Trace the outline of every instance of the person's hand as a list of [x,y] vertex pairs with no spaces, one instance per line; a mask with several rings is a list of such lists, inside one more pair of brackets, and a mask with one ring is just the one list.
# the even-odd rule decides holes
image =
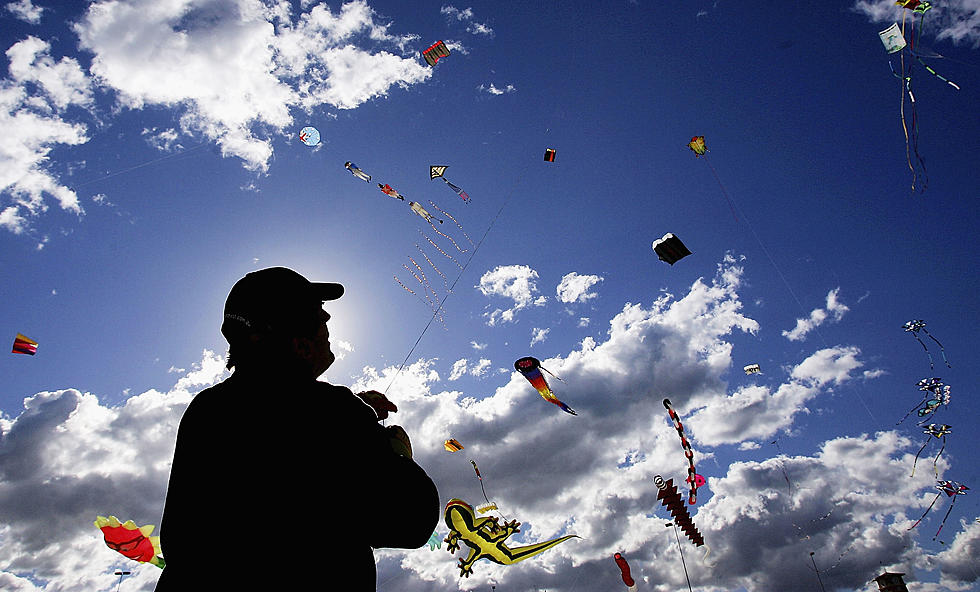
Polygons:
[[394,425],[384,428],[387,430],[391,446],[395,453],[410,459],[412,458],[412,449],[410,440],[408,435],[401,426]]
[[379,421],[387,419],[389,412],[397,412],[397,406],[386,398],[385,394],[373,390],[355,394],[374,409]]

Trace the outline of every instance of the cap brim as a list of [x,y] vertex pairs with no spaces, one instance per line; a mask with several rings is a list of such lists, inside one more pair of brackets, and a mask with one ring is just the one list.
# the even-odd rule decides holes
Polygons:
[[343,285],[338,283],[316,282],[311,282],[315,295],[322,301],[329,301],[338,299],[342,297],[345,290]]

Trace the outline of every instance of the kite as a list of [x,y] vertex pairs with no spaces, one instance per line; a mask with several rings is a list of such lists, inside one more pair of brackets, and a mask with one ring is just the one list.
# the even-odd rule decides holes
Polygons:
[[678,414],[673,409],[669,400],[665,398],[663,404],[667,410],[675,428],[679,435],[681,440],[681,444],[689,464],[687,481],[690,485],[690,490],[688,502],[691,506],[696,503],[697,491],[698,487],[704,484],[704,478],[696,473],[693,457],[693,452],[686,437],[682,423],[680,422]]
[[537,390],[544,399],[556,405],[566,412],[572,415],[577,415],[577,413],[564,403],[558,399],[556,395],[552,392],[541,372],[543,370],[553,377],[559,378],[540,365],[540,361],[533,357],[524,357],[515,361],[515,369],[519,371]]
[[420,53],[421,55],[430,66],[435,66],[439,59],[450,55],[450,51],[442,40],[441,39]]
[[387,195],[396,199],[402,200],[406,199],[388,184],[383,184],[379,183],[378,186],[381,191]]
[[469,203],[470,199],[469,195],[459,187],[447,180],[444,176],[445,170],[449,167],[446,165],[430,165],[430,180],[437,178],[441,178],[449,187],[461,197],[463,201]]
[[660,260],[672,265],[682,258],[692,254],[679,238],[671,233],[666,233],[663,237],[653,242],[652,247]]
[[498,511],[498,508],[496,504],[492,502],[482,506],[477,506],[477,512],[481,514],[487,513],[491,511]]
[[[481,486],[481,490],[488,505],[484,507],[493,506],[493,509],[497,509],[495,503],[489,500],[484,487],[482,476],[478,467],[474,460],[471,459],[471,463],[478,478]],[[488,509],[484,511],[489,511]]]
[[691,140],[687,145],[694,153],[696,157],[699,157],[705,155],[707,151],[704,136],[694,136]]
[[757,373],[761,373],[761,367],[757,364],[751,364],[743,367],[743,371],[744,371],[746,375],[756,374]]
[[556,157],[556,150],[552,148],[546,148],[544,155],[544,161],[550,162],[554,162]]
[[669,510],[674,519],[674,521],[694,544],[699,547],[704,545],[703,537],[694,524],[672,479],[665,481],[660,475],[656,475],[653,479],[659,490],[657,497],[661,502],[663,506]]
[[879,32],[879,36],[888,54],[896,53],[907,46],[904,36],[899,27],[898,23],[893,23],[890,27]]
[[430,548],[430,551],[434,550],[437,548],[441,548],[441,543],[442,541],[440,536],[437,531],[432,533],[432,534],[427,542]]
[[929,443],[933,437],[941,439],[942,445],[934,460],[934,472],[938,478],[938,471],[937,464],[938,460],[945,448],[946,442],[946,435],[951,434],[951,426],[947,424],[928,424],[923,433],[930,436],[918,451],[914,459],[912,473],[909,477],[914,477],[917,460],[924,449]]
[[472,507],[461,499],[453,498],[447,504],[445,511],[445,522],[451,531],[445,540],[449,553],[455,553],[460,547],[460,540],[470,548],[467,558],[459,560],[460,576],[468,577],[473,571],[473,564],[481,558],[502,565],[511,565],[541,553],[577,535],[567,535],[539,543],[516,547],[508,547],[505,540],[515,533],[520,532],[520,524],[515,519],[500,525],[497,517],[476,518]]
[[455,439],[447,439],[444,444],[444,448],[449,452],[455,452],[464,449],[463,445]]
[[151,563],[162,569],[166,566],[162,555],[158,536],[150,536],[154,528],[154,525],[137,526],[131,519],[122,524],[115,516],[104,517],[98,515],[94,525],[102,531],[107,546],[125,556],[142,563]]
[[441,225],[443,222],[443,220],[433,218],[432,214],[425,210],[422,205],[414,201],[410,201],[409,204],[412,210],[431,224],[434,219],[438,221]]
[[299,136],[302,142],[308,146],[316,146],[320,141],[320,132],[314,127],[308,126],[301,129]]
[[951,387],[942,382],[942,378],[937,377],[925,378],[916,383],[920,391],[926,392],[924,398],[905,414],[905,415],[896,425],[902,423],[912,412],[917,410],[917,413],[920,418],[934,412],[942,405],[949,403]]
[[17,333],[12,348],[12,353],[31,355],[35,355],[37,350],[38,343],[22,334]]
[[933,359],[925,343],[918,337],[918,332],[921,331],[931,338],[940,347],[940,351],[947,368],[952,368],[945,355],[944,349],[941,343],[925,329],[926,323],[922,320],[910,320],[903,325],[903,329],[907,332],[911,333],[922,346],[928,356],[930,363],[930,369],[934,368]]
[[371,182],[371,176],[367,174],[359,168],[353,162],[347,161],[344,166],[356,177],[366,182]]
[[614,559],[621,571],[621,576],[624,583],[628,588],[629,592],[637,592],[637,588],[634,580],[631,575],[630,567],[626,559],[619,553],[614,553]]
[[969,488],[959,482],[946,480],[938,480],[936,487],[940,492],[919,519],[910,527],[906,530],[913,530],[929,512],[941,496],[944,493],[953,499],[933,539],[934,541],[938,536],[944,525],[956,501],[956,496],[962,495],[966,495],[966,492]]
[[919,0],[897,0],[895,4],[903,7],[917,13],[924,13],[932,7],[930,3]]

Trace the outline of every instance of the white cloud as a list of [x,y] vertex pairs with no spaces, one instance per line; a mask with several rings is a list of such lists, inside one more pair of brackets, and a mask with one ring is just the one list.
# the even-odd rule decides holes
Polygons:
[[[933,2],[926,18],[928,35],[939,40],[949,40],[956,44],[970,45],[974,48],[980,47],[980,0],[951,0],[940,3]],[[893,0],[857,0],[851,8],[857,12],[864,14],[874,23],[890,23],[902,20],[904,9],[896,6]]]
[[491,95],[499,95],[511,93],[516,92],[516,87],[510,84],[502,89],[496,87],[492,82],[488,84],[482,84],[476,88]]
[[490,359],[482,358],[472,365],[469,362],[466,358],[455,361],[448,377],[448,381],[455,381],[467,374],[476,377],[481,377],[486,375],[491,364]]
[[506,309],[498,308],[492,312],[485,315],[489,318],[488,324],[492,326],[500,322],[513,322],[517,312],[531,305],[543,305],[546,301],[546,297],[538,295],[535,281],[538,277],[538,273],[526,265],[499,266],[485,273],[481,278],[478,287],[483,295],[502,297],[513,301],[513,307]]
[[480,35],[492,37],[494,33],[493,29],[488,25],[484,23],[475,22],[473,10],[469,8],[461,10],[451,5],[447,5],[440,9],[441,14],[446,15],[450,20],[454,19],[458,22],[465,22],[467,25],[466,31],[474,35]]
[[563,277],[556,289],[557,296],[559,301],[566,303],[584,302],[588,300],[596,298],[598,294],[588,290],[593,286],[604,279],[600,276],[594,275],[581,275],[575,272],[571,272]]
[[45,9],[42,7],[33,5],[31,0],[19,0],[15,2],[10,2],[5,5],[6,10],[14,14],[15,17],[30,24],[36,25],[40,23],[41,17]]
[[829,319],[832,322],[839,322],[849,310],[847,306],[838,301],[837,297],[840,287],[831,290],[827,295],[826,300],[826,308],[818,308],[813,310],[808,318],[801,319],[797,319],[795,327],[789,331],[782,331],[783,336],[792,341],[799,341],[804,339],[808,333],[820,326]]
[[538,343],[545,341],[550,331],[550,328],[532,328],[532,338],[530,342],[530,347]]
[[588,317],[580,317],[580,318],[578,322],[578,327],[582,328],[587,327],[590,325],[591,319]]

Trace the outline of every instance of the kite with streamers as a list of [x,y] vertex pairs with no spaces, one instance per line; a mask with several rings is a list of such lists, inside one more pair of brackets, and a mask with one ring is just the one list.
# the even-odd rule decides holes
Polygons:
[[621,571],[621,576],[624,583],[630,592],[637,592],[637,588],[634,580],[631,575],[630,567],[626,559],[618,552],[614,554],[614,560]]
[[348,170],[356,177],[366,182],[370,182],[372,177],[359,168],[357,165],[349,161],[346,161],[344,166]]
[[518,359],[515,363],[515,369],[519,371],[534,387],[544,399],[556,405],[564,411],[572,415],[578,414],[566,404],[559,400],[555,394],[553,393],[541,372],[543,370],[555,378],[560,379],[542,366],[536,358],[528,356]]
[[35,355],[37,351],[38,343],[22,334],[17,333],[12,348],[12,353],[31,355]]
[[909,320],[903,326],[905,332],[911,333],[922,346],[928,357],[930,365],[930,369],[934,368],[934,364],[932,356],[928,348],[918,335],[919,331],[923,332],[935,342],[939,346],[941,355],[948,369],[951,367],[946,357],[942,343],[928,332],[925,328],[926,324],[924,320]]
[[94,525],[102,531],[107,546],[130,559],[143,563],[150,563],[162,569],[165,567],[165,561],[161,554],[159,536],[150,536],[154,528],[154,525],[137,526],[131,519],[122,524],[115,516],[104,517],[98,515]]
[[675,428],[679,435],[681,440],[681,444],[689,464],[687,481],[690,486],[690,491],[688,501],[690,505],[696,504],[698,488],[705,483],[705,479],[700,475],[696,473],[692,450],[689,442],[685,434],[683,426],[676,411],[672,407],[671,402],[665,398],[663,404],[667,410]]
[[917,411],[917,415],[921,418],[933,413],[942,405],[948,405],[950,400],[950,395],[951,387],[943,382],[941,378],[937,377],[925,378],[916,383],[919,390],[925,392],[923,399],[907,412],[903,418],[896,425],[901,424],[913,411]]
[[445,170],[449,167],[446,165],[430,165],[430,181],[440,177],[454,192],[458,194],[463,201],[469,203],[471,198],[467,193],[444,177]]
[[472,507],[461,499],[453,498],[447,503],[444,514],[445,522],[450,530],[449,534],[444,540],[450,553],[455,553],[460,547],[460,541],[470,548],[467,557],[459,559],[460,576],[468,577],[473,571],[473,564],[481,558],[502,565],[511,565],[539,554],[577,535],[567,535],[539,543],[516,547],[509,547],[505,541],[513,534],[520,532],[520,523],[515,520],[508,521],[501,525],[497,517],[477,518]]
[[910,477],[914,477],[917,461],[922,452],[932,439],[933,437],[942,441],[942,445],[934,460],[934,472],[938,478],[938,468],[937,466],[938,460],[945,448],[946,444],[946,435],[951,434],[951,426],[947,424],[932,424],[926,425],[923,433],[928,436],[924,444],[920,448],[914,458],[913,467]]
[[657,499],[661,501],[662,505],[670,512],[676,524],[697,547],[704,545],[703,537],[694,524],[677,488],[672,479],[666,481],[659,475],[655,475],[654,482],[658,489]]
[[903,7],[917,13],[923,13],[932,8],[931,3],[921,0],[897,0],[895,4]]
[[300,140],[307,146],[313,147],[319,144],[321,137],[319,131],[314,127],[308,126],[301,129],[299,135]]
[[907,530],[913,530],[929,512],[938,500],[944,493],[953,499],[933,539],[934,541],[941,531],[955,503],[957,495],[965,495],[969,488],[961,483],[956,481],[944,480],[938,480],[936,486],[939,492],[920,518],[911,526]]

